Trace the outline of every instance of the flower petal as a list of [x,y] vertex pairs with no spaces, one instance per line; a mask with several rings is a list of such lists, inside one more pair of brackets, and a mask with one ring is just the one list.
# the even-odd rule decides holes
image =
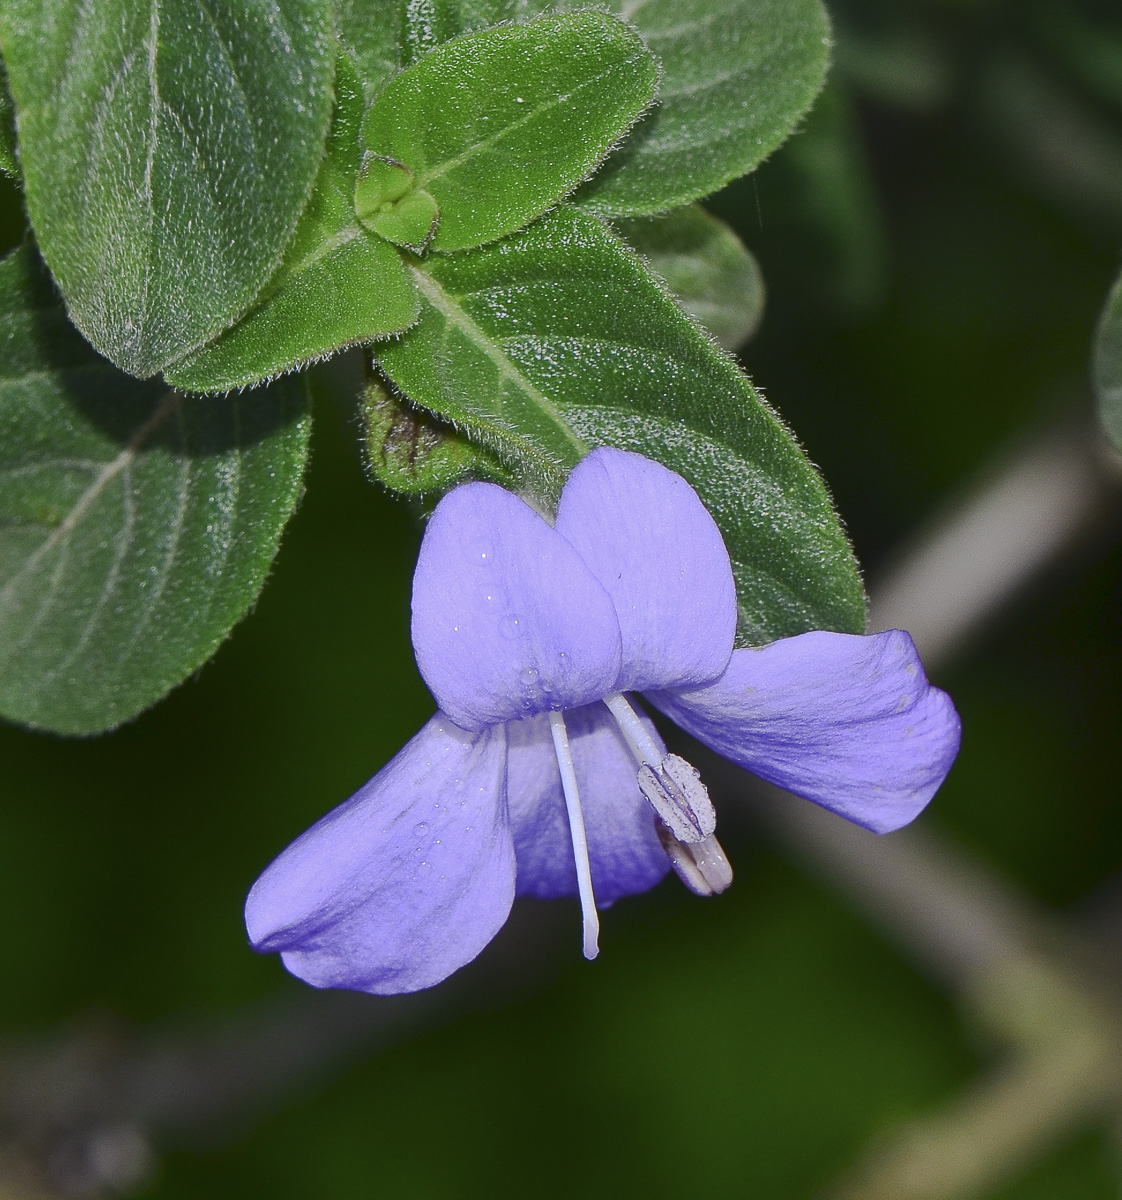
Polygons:
[[615,687],[620,665],[620,633],[611,599],[570,544],[519,498],[492,484],[474,483],[455,488],[438,505],[425,533],[414,578],[412,635],[418,666],[442,709],[464,728],[477,730],[487,725],[596,701]]
[[[599,703],[564,713],[579,786],[587,836],[593,887],[598,906],[605,906],[622,896],[648,890],[666,875],[670,865],[656,835],[654,813],[638,789],[636,763],[607,709]],[[508,727],[509,746],[508,791],[516,857],[518,894],[549,898],[578,894],[574,855],[558,765],[546,716],[511,723]],[[663,742],[645,715],[643,719],[660,748]]]
[[640,690],[701,684],[715,679],[726,667],[732,652],[737,616],[737,598],[730,562],[719,530],[692,487],[679,475],[642,455],[605,447],[593,451],[574,468],[560,497],[556,527],[574,546],[613,599],[622,636],[622,672],[616,690]]
[[432,986],[478,955],[506,920],[514,895],[514,859],[505,798],[506,745],[502,727],[472,736],[438,712],[389,764],[352,797],[311,827],[270,865],[250,891],[245,921],[255,950],[280,953],[287,969],[314,986],[347,988],[382,994],[408,992]]
[[725,674],[708,687],[655,694],[649,698],[683,728],[738,765],[880,834],[907,824],[922,810],[944,779],[958,751],[961,725],[950,698],[927,682],[911,637],[898,630],[869,636],[814,632],[782,640],[760,650],[736,650]]

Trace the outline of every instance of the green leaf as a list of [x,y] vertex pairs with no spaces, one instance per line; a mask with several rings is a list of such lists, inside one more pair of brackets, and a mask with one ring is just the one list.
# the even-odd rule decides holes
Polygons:
[[1099,404],[1101,420],[1108,435],[1116,446],[1122,449],[1122,274],[1112,288],[1098,328],[1093,359],[1093,377]]
[[[584,11],[483,31],[442,44],[391,80],[369,108],[361,130],[364,144],[374,155],[406,165],[414,174],[414,187],[431,195],[440,215],[431,248],[450,252],[488,242],[519,229],[552,206],[587,177],[653,98],[658,76],[657,63],[631,30],[603,12]],[[363,213],[375,211],[380,197],[376,189],[356,199]]]
[[124,722],[152,704],[209,658],[256,599],[299,494],[310,426],[302,384],[297,380],[229,399],[189,399],[153,381],[140,383],[98,357],[70,326],[45,269],[26,247],[0,262],[0,634],[0,715],[37,727],[70,734],[96,733]]
[[721,528],[732,559],[740,597],[739,644],[758,644],[814,628],[859,631],[865,626],[864,598],[853,557],[818,475],[733,361],[704,335],[632,253],[594,217],[564,205],[514,237],[472,254],[441,256],[410,264],[425,304],[420,322],[401,339],[378,349],[379,364],[407,398],[439,415],[494,451],[545,504],[555,497],[566,472],[592,445],[609,444],[641,452],[677,470],[693,484]]
[[20,151],[28,208],[39,246],[65,296],[71,317],[93,345],[124,370],[148,377],[208,341],[244,313],[276,269],[308,198],[320,162],[329,119],[334,48],[331,0],[253,0],[217,5],[200,0],[2,0],[0,31],[19,121]]
[[384,193],[363,188],[361,179],[356,194],[356,209],[362,222],[378,235],[417,254],[424,252],[434,238],[439,225],[439,210],[435,198],[423,188],[414,188],[398,199],[384,200]]
[[358,70],[368,100],[372,99],[398,70],[411,65],[435,46],[463,32],[456,12],[449,6],[449,0],[339,0],[337,26],[339,41]]
[[400,68],[411,65],[431,49],[461,32],[457,14],[450,10],[447,0],[339,0],[337,26],[339,41],[358,70],[368,100],[373,98]]
[[339,43],[353,62],[368,100],[378,93],[391,76],[402,66],[401,49],[405,39],[402,16],[410,0],[337,0],[337,34]]
[[493,454],[423,409],[416,409],[390,391],[378,377],[370,377],[364,390],[361,403],[367,467],[372,478],[394,492],[406,495],[440,494],[465,478],[486,479],[510,485],[513,481],[510,474]]
[[581,195],[584,202],[600,214],[639,214],[665,210],[705,196],[753,169],[786,139],[824,85],[829,59],[829,23],[820,0],[692,0],[686,11],[678,0],[631,0],[622,7],[664,67],[658,106]]
[[401,44],[402,66],[410,66],[439,44],[451,39],[461,32],[457,13],[449,0],[403,0]]
[[[828,64],[830,29],[821,0],[689,0],[615,0],[606,7],[634,26],[663,65],[658,104],[578,197],[601,215],[638,215],[669,210],[705,196],[758,166],[784,140],[808,110],[824,82]],[[478,29],[507,19],[524,19],[551,6],[544,0],[447,0],[459,7],[461,29]],[[579,7],[585,0],[564,0],[557,8]]]
[[763,315],[764,284],[758,263],[730,227],[695,205],[657,217],[621,219],[614,223],[619,234],[638,251],[681,302],[686,311],[715,336],[722,347],[732,352],[756,330]]
[[17,146],[13,104],[11,100],[6,71],[2,60],[0,60],[0,173],[18,179],[20,174],[16,148]]
[[356,219],[353,198],[359,168],[358,129],[363,113],[362,89],[352,64],[344,56],[338,66],[336,111],[327,155],[309,203],[281,267],[249,314],[202,350],[169,368],[164,375],[175,387],[198,392],[227,391],[273,377],[351,345],[367,342],[405,329],[418,318],[418,297],[398,253],[382,239],[369,234]]

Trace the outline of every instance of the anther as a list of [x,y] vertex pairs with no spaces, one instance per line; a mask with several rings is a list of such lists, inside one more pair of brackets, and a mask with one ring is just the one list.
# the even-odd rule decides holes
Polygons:
[[667,754],[657,768],[645,763],[640,768],[637,776],[640,790],[674,838],[683,843],[698,843],[712,835],[716,825],[716,813],[705,786],[700,779],[700,773],[686,760],[675,754]]
[[604,702],[614,717],[638,765],[638,786],[657,814],[655,824],[660,841],[674,869],[686,886],[699,895],[720,894],[731,884],[733,876],[731,866],[715,836],[716,813],[699,773],[688,761],[675,754],[663,755],[626,697],[617,692],[605,697]]
[[732,868],[717,838],[711,834],[702,840],[688,843],[678,840],[662,821],[655,819],[657,834],[674,870],[685,885],[698,895],[707,896],[721,893],[729,887],[733,879]]

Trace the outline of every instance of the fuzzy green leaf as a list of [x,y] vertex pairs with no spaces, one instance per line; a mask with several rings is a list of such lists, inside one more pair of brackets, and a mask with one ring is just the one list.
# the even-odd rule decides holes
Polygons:
[[[663,65],[658,104],[578,196],[584,203],[602,215],[641,215],[669,210],[705,196],[758,166],[791,133],[822,87],[828,66],[830,29],[821,0],[689,0],[612,0],[606,7],[636,28]],[[459,29],[480,29],[503,20],[524,20],[547,8],[580,8],[586,0],[564,0],[556,5],[543,0],[443,0],[458,16]]]
[[337,36],[341,46],[354,65],[368,100],[377,94],[393,74],[403,65],[401,55],[405,37],[403,17],[407,7],[417,0],[337,0]]
[[95,355],[69,324],[49,278],[34,254],[25,247],[0,264],[0,716],[61,733],[84,734],[110,729],[150,706],[209,658],[256,599],[300,492],[309,428],[304,388],[298,379],[233,398],[189,399],[155,382],[140,383]]
[[726,350],[733,351],[755,331],[763,315],[764,283],[757,261],[728,226],[699,207],[693,205],[658,217],[622,219],[614,223],[620,235],[642,255],[678,298],[687,312],[709,331]]
[[[525,226],[584,181],[654,97],[658,66],[639,38],[621,22],[601,12],[585,11],[471,34],[440,45],[391,80],[368,110],[361,132],[365,147],[374,155],[401,163],[413,172],[415,190],[429,193],[440,215],[432,245],[433,250],[454,251],[486,243]],[[376,194],[357,200],[369,225],[386,235],[405,240],[377,224]],[[429,209],[410,210],[410,234]],[[410,205],[408,197],[396,200],[395,209]]]
[[388,202],[363,216],[363,221],[371,231],[393,243],[418,254],[423,253],[431,243],[439,226],[439,210],[435,198],[423,188],[415,188],[396,201]]
[[168,369],[164,375],[175,387],[198,392],[226,391],[260,382],[346,347],[401,331],[414,322],[420,310],[416,293],[397,252],[383,240],[366,232],[355,215],[353,198],[360,160],[357,137],[364,107],[361,86],[349,59],[339,60],[336,109],[328,151],[310,201],[279,271],[248,315],[200,351]]
[[340,43],[356,67],[368,99],[372,99],[398,70],[411,65],[431,49],[463,32],[457,12],[450,7],[448,0],[338,0],[337,30]]
[[731,359],[705,336],[629,249],[593,217],[564,205],[514,237],[472,254],[435,256],[411,266],[424,302],[421,321],[398,341],[379,348],[379,365],[407,398],[454,423],[497,454],[545,503],[555,497],[567,469],[594,444],[609,444],[642,452],[681,472],[696,488],[722,530],[733,562],[740,598],[739,643],[758,644],[813,628],[859,631],[864,628],[864,599],[854,560],[819,476]]
[[307,200],[320,163],[330,112],[334,46],[331,0],[249,0],[219,6],[195,0],[1,0],[0,33],[18,119],[28,209],[40,248],[65,296],[70,316],[95,347],[129,373],[146,378],[202,345],[244,313],[277,267]]
[[1099,325],[1094,351],[1093,370],[1094,382],[1100,409],[1101,420],[1108,435],[1116,446],[1122,449],[1122,274],[1112,289]]
[[401,19],[401,52],[402,66],[412,65],[436,46],[455,37],[461,32],[458,14],[449,0],[403,0]]
[[17,179],[20,173],[16,149],[16,135],[14,119],[14,111],[9,90],[6,71],[2,60],[0,60],[0,173]]

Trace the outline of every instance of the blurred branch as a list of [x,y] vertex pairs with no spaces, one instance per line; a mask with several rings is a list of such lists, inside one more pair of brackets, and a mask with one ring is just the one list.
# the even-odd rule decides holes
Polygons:
[[561,946],[572,930],[553,905],[517,906],[501,938],[439,988],[409,995],[378,997],[343,991],[317,991],[291,980],[284,996],[250,1007],[223,1021],[132,1030],[105,1021],[0,1051],[0,1200],[51,1200],[55,1197],[90,1197],[131,1192],[148,1180],[154,1161],[153,1144],[163,1148],[227,1138],[284,1104],[292,1095],[330,1078],[363,1055],[370,1055],[417,1034],[448,1024],[468,1012],[510,1003],[548,983],[565,959]]
[[[953,988],[973,1022],[1010,1048],[1010,1056],[940,1114],[917,1121],[877,1147],[851,1178],[827,1193],[831,1200],[950,1200],[981,1195],[1094,1116],[1115,1114],[1122,1099],[1122,992],[1099,972],[1099,960],[1084,934],[1038,911],[1033,902],[961,850],[921,826],[881,839],[812,806],[796,803],[778,789],[752,786],[762,819],[785,848],[842,891],[932,976]],[[980,488],[920,535],[874,594],[872,628],[909,628],[929,669],[936,672],[1032,581],[1096,530],[1114,526],[1122,509],[1122,473],[1115,455],[1091,430],[1051,430],[1015,455]]]
[[921,1200],[928,1197],[950,1198],[983,1195],[1049,1151],[1066,1134],[1118,1105],[1120,1099],[1119,1052],[1122,1047],[1122,1027],[1116,998],[1105,1004],[1075,972],[1027,955],[988,967],[977,983],[986,988],[984,1024],[1015,1047],[1015,1053],[979,1079],[943,1111],[913,1122],[876,1150],[852,1178],[828,1193],[830,1200]]
[[[880,839],[752,780],[758,811],[784,846],[857,903],[933,975],[959,993],[973,1017],[1017,1049],[1016,1055],[940,1116],[916,1124],[878,1151],[856,1177],[833,1193],[834,1200],[915,1200],[969,1196],[1010,1172],[1063,1132],[1117,1100],[1118,1004],[1114,992],[1079,967],[1080,938],[1037,911],[1025,897],[928,831],[912,830]],[[475,963],[432,992],[384,998],[317,992],[294,985],[290,995],[209,1027],[126,1032],[102,1025],[0,1053],[0,1200],[41,1200],[129,1191],[145,1180],[152,1162],[151,1142],[166,1145],[243,1125],[347,1062],[481,1006],[497,1006],[545,984],[561,960],[551,906],[518,906],[510,929]],[[929,666],[938,669],[1043,570],[1119,511],[1118,467],[1089,431],[1054,429],[1012,458],[980,488],[918,538],[874,594],[873,626],[910,628]],[[714,758],[706,773],[726,791],[745,791],[745,775]]]
[[990,471],[969,493],[942,513],[898,552],[882,579],[872,589],[870,629],[906,628],[910,631],[929,670],[939,671],[1035,578],[1099,530],[1113,530],[1122,511],[1122,461],[1090,421],[1050,426]]

